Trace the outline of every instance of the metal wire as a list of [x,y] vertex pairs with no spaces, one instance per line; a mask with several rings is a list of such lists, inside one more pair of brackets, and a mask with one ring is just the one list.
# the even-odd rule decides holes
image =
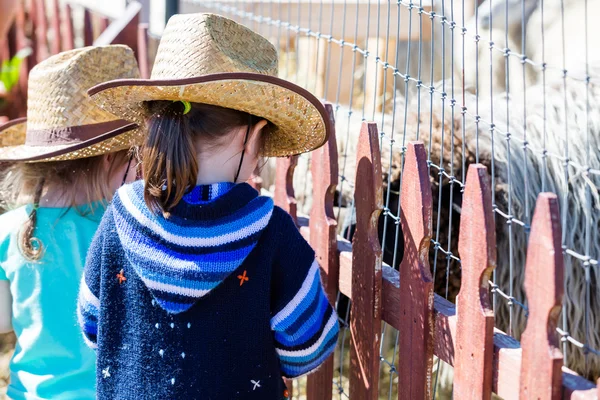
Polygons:
[[[444,279],[442,293],[448,296],[452,269],[462,264],[456,249],[456,229],[460,215],[460,193],[464,192],[467,161],[462,157],[460,172],[456,171],[455,139],[462,138],[462,155],[467,154],[465,126],[472,123],[475,129],[474,162],[481,162],[481,137],[491,137],[491,152],[494,156],[501,146],[506,148],[507,202],[501,205],[496,200],[496,176],[499,166],[492,155],[490,162],[491,186],[495,222],[508,225],[508,250],[509,284],[500,288],[496,271],[489,283],[495,310],[508,306],[510,317],[508,333],[513,334],[517,309],[528,315],[526,302],[515,295],[515,271],[524,266],[516,263],[514,235],[518,232],[529,233],[533,207],[528,196],[531,184],[528,174],[513,180],[511,171],[520,156],[527,163],[539,160],[542,192],[550,189],[548,161],[563,163],[564,195],[561,199],[561,220],[564,228],[568,221],[568,202],[574,178],[600,176],[600,169],[592,166],[592,142],[590,129],[590,84],[600,83],[599,76],[591,76],[588,63],[587,0],[585,16],[586,73],[566,70],[564,4],[561,0],[561,12],[563,65],[546,65],[545,32],[545,0],[539,0],[541,26],[532,28],[541,31],[541,59],[533,59],[528,54],[526,29],[521,30],[520,49],[509,48],[509,7],[506,1],[504,18],[494,21],[491,1],[488,9],[465,10],[464,0],[460,14],[456,16],[454,8],[459,2],[441,0],[441,7],[431,8],[421,0],[380,1],[360,0],[303,1],[270,2],[267,16],[263,7],[248,9],[248,1],[183,0],[205,9],[236,17],[243,22],[268,27],[269,35],[285,41],[282,49],[286,77],[322,94],[322,99],[333,101],[338,131],[338,140],[344,139],[340,149],[340,171],[337,201],[351,216],[354,212],[353,200],[344,205],[346,193],[355,189],[352,165],[356,121],[377,120],[380,131],[381,148],[386,150],[387,174],[391,180],[393,163],[401,170],[404,164],[409,115],[417,112],[416,137],[420,139],[421,129],[428,130],[427,164],[435,180],[437,201],[433,206],[437,213],[431,245],[433,278]],[[592,231],[598,227],[587,224],[581,246],[568,249],[565,228],[562,239],[564,259],[572,262],[573,268],[582,268],[585,276],[585,336],[574,338],[570,333],[566,312],[562,313],[561,339],[566,360],[570,351],[582,351],[586,358],[600,354],[588,344],[593,329],[590,320],[592,289],[592,275],[598,267],[600,254],[592,254]],[[584,82],[586,101],[585,117],[587,152],[584,160],[572,160],[569,153],[567,88],[570,82]],[[547,103],[546,76],[551,71],[562,73],[564,105],[564,148],[548,148]],[[384,253],[393,247],[392,266],[400,261],[401,201],[391,201],[403,187],[400,173],[398,191],[387,190],[384,200],[382,249]],[[543,91],[543,140],[541,146],[529,143],[528,86],[527,70],[539,72]],[[348,313],[345,314],[339,351],[339,363],[334,385],[340,397],[348,397],[344,379],[348,354],[347,339]],[[392,383],[396,375],[397,333],[391,349],[380,348],[381,374],[390,379],[388,397],[392,396]],[[493,60],[498,55],[504,58],[504,91],[508,93],[504,103],[499,103],[495,94]],[[463,77],[467,68],[475,69],[475,103],[467,107],[465,80],[455,81],[459,69]],[[304,79],[299,83],[299,67],[305,54],[300,54],[300,37],[308,39],[308,49],[316,49],[313,66],[307,59]],[[478,15],[489,10],[489,26],[504,32],[503,38],[481,36]],[[413,16],[418,16],[418,41],[399,42],[404,28],[412,38]],[[522,115],[513,115],[510,94],[522,92]],[[596,211],[589,184],[586,188],[584,206],[587,216]],[[523,188],[525,195],[522,212],[513,208],[515,188]],[[302,26],[301,3],[308,3],[308,26]],[[359,31],[364,32],[359,11],[366,5],[366,35],[359,36]],[[525,1],[521,0],[521,26],[526,27]],[[393,328],[383,325],[382,341],[394,333]],[[475,49],[474,65],[467,63],[467,49]],[[498,126],[494,118],[506,112],[506,125]],[[468,25],[465,12],[475,12],[475,25]],[[432,146],[434,132],[443,144],[437,151]],[[296,4],[298,14],[295,21],[290,21],[291,9]],[[440,126],[434,126],[433,113],[441,114]],[[518,117],[523,118],[518,128],[508,122]],[[460,135],[452,122],[458,117],[461,122]],[[489,51],[489,70],[485,69],[487,56],[479,51]],[[481,108],[488,105],[490,114],[480,115]],[[515,85],[514,75],[520,74],[523,80]],[[510,65],[516,58],[520,63],[520,69]],[[416,72],[410,67],[416,53]],[[427,19],[432,22],[428,31],[423,24]],[[396,32],[390,30],[395,16]],[[485,90],[489,93],[489,100],[480,94]],[[287,5],[287,18],[280,11]],[[296,42],[293,56],[289,45]],[[349,78],[345,66],[351,63]],[[368,88],[382,88],[378,90],[368,93]],[[341,220],[341,206],[336,217]],[[421,120],[422,112],[430,114]],[[326,7],[331,10],[327,19]],[[489,77],[489,88],[484,86]]]

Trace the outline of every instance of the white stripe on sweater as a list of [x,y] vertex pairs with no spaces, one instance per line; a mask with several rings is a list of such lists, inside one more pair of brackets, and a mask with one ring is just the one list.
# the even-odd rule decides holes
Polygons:
[[319,267],[318,263],[315,258],[312,264],[306,277],[300,289],[289,303],[279,312],[271,319],[271,327],[275,326],[283,321],[290,315],[291,315],[298,306],[303,300],[310,291],[314,280],[315,274],[319,272]]
[[320,337],[313,345],[308,348],[300,350],[292,351],[280,349],[277,348],[276,350],[279,355],[283,357],[302,357],[309,356],[317,351],[325,340],[331,331],[338,323],[338,318],[335,312],[333,312],[328,321]]
[[140,276],[143,281],[149,289],[159,290],[164,292],[177,294],[185,296],[197,298],[201,297],[210,292],[210,289],[205,290],[199,289],[186,288],[175,285],[158,282]]
[[90,348],[95,350],[96,348],[97,350],[97,344],[93,342],[82,332],[82,334],[85,344]]
[[92,305],[98,309],[100,306],[100,302],[98,298],[93,294],[87,285],[85,279],[85,275],[83,275],[81,280],[80,289],[80,296],[88,303]]
[[191,247],[213,247],[222,245],[240,240],[264,229],[268,224],[272,214],[272,210],[255,222],[237,231],[219,236],[205,238],[182,236],[176,235],[167,231],[157,223],[146,217],[132,202],[128,194],[119,196],[123,205],[130,214],[143,226],[152,230],[166,240],[177,245]]

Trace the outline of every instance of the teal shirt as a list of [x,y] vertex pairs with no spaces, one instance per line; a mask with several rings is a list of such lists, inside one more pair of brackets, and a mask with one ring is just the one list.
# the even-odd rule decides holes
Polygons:
[[85,263],[86,254],[104,211],[103,206],[96,204],[92,214],[90,205],[77,209],[55,208],[39,208],[34,236],[42,242],[45,251],[39,262],[29,262],[21,255],[18,244],[18,234],[21,227],[28,218],[31,206],[25,206],[0,215],[0,280],[9,280],[12,297],[12,323],[17,339],[17,345],[10,366],[10,383],[7,393],[8,397],[15,400],[28,399],[95,399],[95,353],[84,344],[77,322],[76,307],[79,285]]

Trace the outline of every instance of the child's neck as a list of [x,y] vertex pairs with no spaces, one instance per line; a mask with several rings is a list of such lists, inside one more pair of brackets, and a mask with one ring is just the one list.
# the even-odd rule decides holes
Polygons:
[[212,155],[206,153],[197,155],[198,165],[198,173],[196,183],[198,185],[203,185],[224,182],[233,182],[239,161],[239,154],[230,154],[232,149],[226,149],[225,151]]

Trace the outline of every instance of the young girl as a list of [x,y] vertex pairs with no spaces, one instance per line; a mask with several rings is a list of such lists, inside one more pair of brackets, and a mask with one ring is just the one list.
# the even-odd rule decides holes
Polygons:
[[338,333],[338,319],[321,286],[319,267],[312,249],[301,236],[291,217],[245,183],[258,164],[259,155],[286,156],[316,149],[326,141],[329,129],[324,107],[314,96],[293,84],[276,78],[277,56],[274,47],[262,37],[228,19],[210,14],[172,16],[161,40],[151,80],[118,80],[97,86],[88,92],[104,107],[126,119],[147,122],[148,134],[142,149],[143,180],[120,188],[106,213],[88,254],[79,303],[85,336],[97,347],[97,386],[99,399],[282,399],[288,396],[282,377],[295,377],[311,372],[326,360],[334,350]]
[[95,399],[95,354],[83,344],[77,324],[75,304],[87,250],[96,231],[107,201],[123,182],[135,180],[135,165],[130,168],[129,143],[138,136],[135,124],[128,123],[99,108],[88,97],[86,91],[92,86],[107,79],[139,77],[136,60],[130,48],[123,46],[108,46],[69,51],[51,57],[32,69],[29,79],[27,120],[16,120],[0,128],[0,161],[14,162],[5,174],[1,186],[2,199],[12,210],[0,216],[0,332],[15,330],[17,344],[10,366],[10,383],[7,394],[10,399]]

